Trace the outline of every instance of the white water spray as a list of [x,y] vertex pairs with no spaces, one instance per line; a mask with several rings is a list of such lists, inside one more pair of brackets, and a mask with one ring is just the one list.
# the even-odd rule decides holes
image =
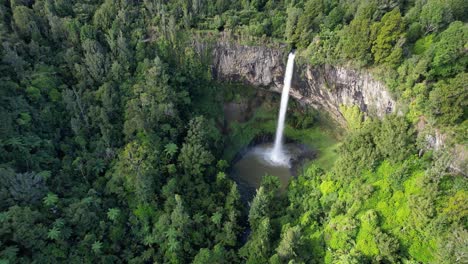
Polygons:
[[274,146],[270,157],[271,161],[277,164],[284,165],[289,165],[289,157],[284,153],[283,146],[283,136],[285,119],[289,96],[289,91],[290,89],[293,72],[295,53],[290,53],[288,57],[287,65],[285,74],[283,90],[282,91],[281,101],[278,121],[275,140]]

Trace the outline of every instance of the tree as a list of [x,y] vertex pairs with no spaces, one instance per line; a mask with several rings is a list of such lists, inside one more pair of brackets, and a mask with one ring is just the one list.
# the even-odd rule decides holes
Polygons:
[[340,111],[342,114],[347,123],[348,130],[349,129],[353,131],[361,128],[364,120],[364,113],[360,110],[359,106],[355,105],[348,107],[344,105],[340,105]]
[[[319,24],[322,23],[323,18],[323,14],[325,11],[323,0],[310,0],[305,3],[304,10],[299,17],[295,31],[294,39],[296,39],[298,47],[307,47],[311,41],[313,33],[319,31]],[[289,22],[289,15],[288,20]]]
[[108,219],[110,219],[110,220],[115,222],[116,221],[117,221],[121,213],[121,210],[118,208],[109,208],[107,214]]
[[384,259],[391,263],[399,262],[398,261],[399,257],[398,250],[400,246],[398,240],[394,237],[383,232],[378,229],[375,235],[375,237],[376,243],[379,250],[379,253],[378,260],[381,261]]
[[92,245],[92,250],[95,254],[100,255],[102,251],[103,243],[100,241],[95,241]]
[[188,142],[183,144],[178,159],[179,163],[186,175],[201,176],[205,170],[207,165],[211,164],[214,159],[211,153],[206,150],[201,144],[197,143],[191,144],[193,142]]
[[101,200],[97,197],[95,192],[91,189],[86,197],[82,199],[75,199],[69,206],[65,208],[64,213],[66,216],[67,223],[75,227],[80,227],[78,228],[74,228],[74,232],[76,236],[83,236],[93,230],[96,230],[100,223],[99,222],[101,210]]
[[212,146],[216,146],[219,135],[219,132],[212,126],[207,124],[206,120],[200,116],[190,120],[187,135],[181,149],[178,159],[180,164],[186,175],[200,176],[205,171],[206,167],[214,161],[214,157],[208,150]]
[[135,198],[135,200],[141,203],[146,203],[151,202],[155,194],[156,188],[160,182],[161,179],[157,178],[158,172],[158,159],[154,151],[149,142],[132,141],[127,145],[119,156],[119,160],[116,164],[114,168],[115,173],[112,175],[110,187],[115,183],[122,181],[126,191],[123,192],[117,188],[118,194],[126,197],[131,196]]
[[467,108],[468,90],[466,85],[468,82],[468,73],[460,73],[454,78],[447,80],[449,81],[442,80],[436,83],[432,91],[430,92],[429,97],[428,109],[431,116],[438,123],[442,125],[453,125],[459,123],[467,114]]
[[376,133],[374,141],[379,152],[386,158],[393,162],[400,162],[402,161],[411,154],[415,152],[413,135],[414,131],[403,117],[395,115],[390,115],[385,117],[379,129]]
[[298,248],[300,244],[301,232],[300,227],[298,226],[291,227],[287,226],[281,235],[281,239],[276,251],[278,255],[284,262],[288,262],[295,259],[298,255]]
[[376,63],[387,63],[392,66],[397,66],[400,62],[402,54],[402,41],[401,41],[405,26],[399,10],[400,9],[395,9],[390,12],[386,13],[383,17],[381,21],[376,23],[372,25],[372,32],[374,36],[373,39],[372,53],[374,54],[374,59]]
[[302,14],[302,10],[298,8],[292,7],[288,7],[287,10],[287,19],[286,24],[285,37],[290,43],[295,44],[297,41],[296,37],[294,34],[296,26],[298,22],[299,18]]
[[239,207],[240,209],[241,203],[240,205],[241,199],[237,184],[234,182],[233,182],[229,191],[229,192],[226,197],[225,208],[226,210],[231,211],[238,210]]
[[426,30],[426,32],[436,32],[445,26],[449,24],[452,20],[452,14],[450,6],[449,1],[443,0],[428,0],[426,4],[422,8],[420,16],[420,21],[423,26]]
[[185,254],[184,253],[192,249],[188,246],[188,240],[183,239],[188,235],[189,230],[191,224],[189,215],[185,211],[182,201],[182,199],[179,195],[175,195],[176,205],[170,215],[170,226],[169,230],[172,230],[172,233],[168,233],[167,238],[168,247],[165,253],[166,259],[173,263],[183,263]]
[[3,53],[2,62],[7,65],[11,67],[11,72],[12,76],[17,76],[18,78],[22,78],[25,72],[25,68],[29,65],[28,64],[18,53],[17,48],[13,46],[13,48],[8,42],[4,42],[2,44],[4,51],[1,53]]
[[89,115],[94,127],[98,127],[100,131],[102,142],[103,140],[102,147],[108,149],[117,147],[121,145],[122,137],[122,133],[121,131],[123,118],[122,117],[123,113],[120,105],[121,99],[119,95],[120,91],[113,82],[105,82],[94,94],[99,103],[100,104],[90,107]]
[[448,77],[455,75],[464,71],[468,62],[468,59],[465,53],[466,45],[466,40],[468,37],[468,25],[456,20],[447,29],[440,34],[440,40],[435,44],[434,51],[434,56],[432,60],[432,69],[430,70],[430,74],[435,77],[437,76]]
[[14,245],[23,249],[24,254],[32,254],[38,252],[45,247],[45,242],[44,240],[47,236],[47,228],[43,225],[44,217],[41,213],[26,206],[22,208],[16,205],[11,207],[6,211],[1,213],[0,230],[0,237],[2,237],[2,244]]
[[52,227],[52,228],[48,230],[47,237],[48,238],[52,240],[59,240],[61,231],[60,233],[60,231],[59,228],[55,227]]
[[16,203],[26,205],[32,205],[40,201],[45,194],[47,190],[44,180],[41,174],[31,173],[33,172],[23,173],[15,173],[10,169],[8,170],[4,169],[0,169],[0,187],[4,186],[8,191],[11,197]]
[[43,198],[43,202],[46,206],[50,207],[54,206],[58,203],[59,199],[57,195],[53,193],[49,192],[46,197]]
[[363,263],[365,258],[363,256],[360,252],[354,249],[348,252],[344,250],[341,250],[334,252],[333,257],[333,263],[342,264],[358,264]]
[[436,254],[436,261],[441,264],[458,263],[456,262],[463,263],[468,261],[468,256],[466,255],[467,247],[468,232],[464,227],[458,226],[453,226],[449,232],[442,237],[439,238],[438,246],[438,250]]
[[234,247],[236,246],[238,242],[237,238],[240,230],[242,230],[238,223],[239,221],[239,217],[238,212],[234,211],[229,211],[228,214],[228,219],[224,221],[223,227],[222,228],[222,232],[217,235],[216,237],[218,241],[219,239],[220,244],[227,246]]
[[117,9],[117,5],[115,2],[107,0],[98,8],[94,14],[93,20],[93,24],[97,27],[104,31],[108,30],[111,26],[117,12],[116,7]]
[[178,149],[177,145],[173,143],[169,143],[165,145],[164,151],[165,153],[168,158],[172,158],[174,156]]
[[98,83],[103,83],[106,77],[107,77],[107,73],[109,69],[110,64],[105,51],[101,44],[95,40],[89,39],[84,40],[82,45],[84,52],[84,64],[86,67],[87,71],[94,80]]
[[271,235],[272,237],[270,221],[268,217],[264,217],[258,221],[258,226],[254,229],[253,229],[248,241],[239,251],[240,256],[243,257],[248,264],[263,263],[268,263],[268,260],[271,253]]
[[256,229],[260,222],[264,217],[269,217],[270,199],[263,186],[261,186],[257,191],[257,192],[250,206],[249,214],[248,218],[250,225],[252,229]]
[[371,41],[371,32],[370,27],[371,23],[369,19],[361,18],[354,18],[348,26],[344,27],[340,34],[341,38],[339,44],[340,50],[342,50],[345,59],[358,59],[361,64],[365,65],[371,62],[370,50],[372,42]]
[[41,36],[38,25],[37,25],[34,12],[29,8],[25,6],[21,5],[17,6],[13,9],[13,16],[14,24],[18,30],[20,36],[24,38],[31,39],[38,41],[40,40]]
[[344,181],[349,180],[349,177],[357,177],[363,169],[373,169],[381,157],[381,153],[375,146],[373,131],[376,130],[379,124],[377,121],[369,121],[364,123],[363,127],[359,130],[353,133],[350,133],[339,149],[340,157],[337,161],[335,168],[338,177],[342,178]]
[[218,245],[215,245],[213,249],[203,248],[201,249],[195,257],[192,263],[195,264],[202,264],[211,263],[224,264],[233,263],[232,259],[231,261],[229,252],[227,252],[225,248],[217,244]]
[[218,130],[213,123],[212,120],[208,120],[202,116],[197,116],[189,121],[188,129],[186,139],[188,141],[201,144],[203,147],[212,149],[218,147],[219,142],[221,136]]
[[[145,61],[142,66],[146,68],[141,73],[142,80],[136,83],[132,88],[132,95],[126,106],[126,117],[124,125],[124,133],[129,138],[133,138],[137,132],[154,133],[156,132],[161,136],[174,133],[171,125],[177,125],[180,120],[175,101],[175,93],[168,84],[169,78],[165,71],[164,65],[158,56],[152,61]],[[157,128],[163,128],[162,130]]]

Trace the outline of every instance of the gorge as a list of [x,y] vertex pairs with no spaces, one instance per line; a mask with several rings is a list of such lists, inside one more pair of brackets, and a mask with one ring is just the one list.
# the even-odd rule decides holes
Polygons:
[[[384,83],[378,80],[366,69],[354,69],[350,67],[327,65],[314,66],[303,62],[298,64],[294,70],[290,92],[290,96],[300,103],[312,106],[316,109],[327,112],[340,126],[347,127],[346,122],[340,106],[358,106],[360,111],[368,115],[383,118],[386,114],[395,113],[400,114],[396,100],[392,97]],[[286,69],[287,49],[285,45],[271,45],[259,46],[242,44],[238,41],[222,33],[217,37],[205,41],[197,37],[191,42],[196,51],[210,63],[213,77],[218,81],[230,83],[242,83],[251,87],[277,93],[281,93],[283,82],[282,78]],[[425,127],[424,122],[418,125],[418,133],[425,136],[425,147],[420,150],[439,150],[447,147],[446,136],[437,129],[432,128],[428,131],[419,129]],[[448,150],[451,154],[452,158],[450,165],[451,170],[466,175],[466,149],[460,144]],[[301,59],[301,54],[297,54],[298,58]]]
[[271,175],[279,178],[281,185],[281,189],[285,190],[289,182],[291,175],[291,163],[292,159],[296,160],[301,153],[300,147],[295,144],[284,144],[283,136],[288,106],[289,92],[293,73],[295,53],[291,52],[288,57],[287,67],[285,72],[280,105],[276,130],[273,144],[269,143],[265,143],[249,148],[239,161],[235,162],[231,175],[239,185],[241,193],[247,193],[243,198],[247,200],[252,197],[254,192],[248,192],[249,189],[256,189],[261,186],[262,178],[266,175]]
[[[364,112],[380,117],[396,111],[396,103],[382,82],[374,79],[370,73],[365,71],[327,65],[319,66],[311,66],[307,64],[299,64],[294,71],[291,87],[290,94],[296,100],[327,112],[340,124],[344,125],[345,121],[340,110],[341,105],[349,106],[356,105]],[[273,47],[240,45],[224,36],[219,38],[212,42],[194,41],[194,46],[201,55],[211,58],[211,67],[214,78],[221,81],[232,82],[238,82],[280,93],[282,89],[283,77],[286,67],[285,60],[287,52],[284,46]]]
[[468,16],[468,0],[296,0],[292,1],[262,0],[146,0],[142,1],[84,0],[0,0],[0,263],[54,263],[281,264],[468,263],[468,154],[467,150],[468,110]]

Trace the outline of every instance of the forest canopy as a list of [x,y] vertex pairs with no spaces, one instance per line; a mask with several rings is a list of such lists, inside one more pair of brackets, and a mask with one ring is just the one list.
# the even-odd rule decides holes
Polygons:
[[[368,0],[349,1],[327,0],[143,0],[0,0],[0,263],[366,263],[468,263],[468,201],[466,167],[454,172],[452,149],[462,148],[466,154],[468,105],[468,43],[468,0]],[[341,108],[348,125],[330,168],[322,168],[312,162],[281,193],[277,177],[265,176],[252,201],[243,203],[238,185],[229,176],[230,161],[222,153],[230,147],[222,130],[226,85],[213,79],[210,65],[196,51],[190,40],[223,33],[243,45],[262,45],[279,42],[297,50],[299,62],[314,65],[336,65],[367,70],[384,83],[402,106],[401,113],[388,115],[381,119],[360,112],[358,108]],[[446,149],[428,149],[426,135],[418,130],[419,123],[447,137]],[[312,112],[303,112],[302,122],[308,124],[316,118]],[[299,120],[296,112],[289,124],[291,129],[302,130],[292,122]]]

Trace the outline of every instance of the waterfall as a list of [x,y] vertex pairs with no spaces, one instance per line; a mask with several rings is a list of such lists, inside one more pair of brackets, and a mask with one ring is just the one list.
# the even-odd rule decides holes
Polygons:
[[288,57],[287,65],[285,74],[283,90],[282,91],[281,101],[279,114],[277,126],[276,135],[273,149],[271,153],[271,160],[278,164],[289,164],[289,158],[285,154],[283,150],[283,136],[285,119],[289,96],[289,91],[290,89],[293,72],[295,53],[291,52]]

